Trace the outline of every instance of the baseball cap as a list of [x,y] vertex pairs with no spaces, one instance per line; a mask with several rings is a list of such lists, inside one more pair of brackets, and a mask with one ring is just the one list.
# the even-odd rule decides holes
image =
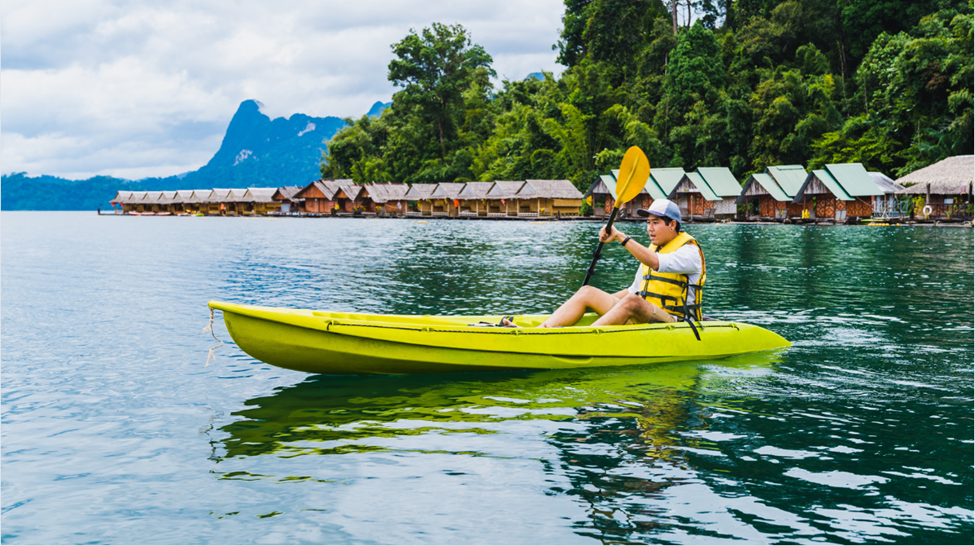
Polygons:
[[651,215],[669,218],[682,224],[681,212],[677,204],[667,199],[655,199],[647,209],[639,209],[637,212],[639,216],[644,217]]

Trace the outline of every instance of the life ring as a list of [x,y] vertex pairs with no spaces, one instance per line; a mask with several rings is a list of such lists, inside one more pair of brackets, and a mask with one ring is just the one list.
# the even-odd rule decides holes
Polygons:
[[925,205],[922,210],[922,214],[923,213],[925,217],[930,216],[933,211],[932,207],[929,205]]

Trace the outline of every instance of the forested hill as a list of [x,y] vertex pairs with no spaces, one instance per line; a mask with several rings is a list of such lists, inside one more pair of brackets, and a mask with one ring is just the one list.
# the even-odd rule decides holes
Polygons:
[[394,44],[387,78],[401,89],[380,119],[363,118],[338,133],[329,143],[330,155],[323,159],[322,172],[329,177],[351,177],[360,182],[380,180],[419,182],[569,178],[583,189],[599,174],[616,167],[627,147],[638,144],[656,167],[729,166],[739,178],[773,164],[800,164],[809,168],[835,162],[859,162],[895,177],[948,156],[973,153],[973,12],[971,0],[796,0],[781,2],[766,0],[566,0],[557,60],[566,67],[561,75],[491,84],[492,58],[459,26],[433,25]]
[[[286,185],[304,185],[318,178],[319,163],[326,146],[325,142],[347,123],[338,117],[313,117],[298,113],[286,118],[271,119],[263,113],[259,101],[250,100],[242,102],[229,124],[220,148],[207,164],[196,171],[177,176],[130,181],[106,176],[99,176],[77,181],[50,176],[28,177],[23,172],[2,176],[0,202],[3,210],[94,210],[99,207],[106,208],[118,190],[154,190],[207,189],[215,187],[278,187]],[[386,104],[376,101],[368,115],[379,115]]]

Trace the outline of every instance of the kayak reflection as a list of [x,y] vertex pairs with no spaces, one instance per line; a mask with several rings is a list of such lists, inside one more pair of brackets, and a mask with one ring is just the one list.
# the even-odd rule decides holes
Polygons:
[[775,351],[710,362],[690,362],[613,368],[479,374],[456,374],[405,376],[312,376],[298,384],[280,389],[271,395],[246,400],[247,409],[233,413],[242,419],[219,428],[228,436],[218,442],[222,448],[213,455],[216,460],[267,455],[287,457],[396,450],[383,439],[429,434],[487,434],[504,433],[504,422],[529,420],[568,421],[590,425],[611,417],[616,422],[626,421],[634,432],[634,440],[658,450],[657,456],[667,457],[675,444],[672,432],[689,423],[688,409],[701,386],[716,387],[729,370],[767,370],[779,358]]

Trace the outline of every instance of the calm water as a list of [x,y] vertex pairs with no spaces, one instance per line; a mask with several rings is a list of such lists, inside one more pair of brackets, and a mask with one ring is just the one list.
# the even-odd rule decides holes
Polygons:
[[[973,297],[973,235],[971,229],[689,225],[706,249],[708,264],[707,314],[765,325],[795,343],[788,351],[720,361],[560,372],[384,377],[328,377],[278,370],[251,359],[228,342],[207,368],[206,300],[383,313],[513,313],[550,311],[582,283],[597,225],[453,221],[161,218],[101,218],[89,213],[2,213],[2,537],[4,543],[726,543],[972,543],[973,533]],[[614,291],[631,282],[635,261],[614,244],[597,270],[594,284]],[[622,228],[647,244],[642,226],[631,224]],[[220,320],[216,336],[229,340]]]

